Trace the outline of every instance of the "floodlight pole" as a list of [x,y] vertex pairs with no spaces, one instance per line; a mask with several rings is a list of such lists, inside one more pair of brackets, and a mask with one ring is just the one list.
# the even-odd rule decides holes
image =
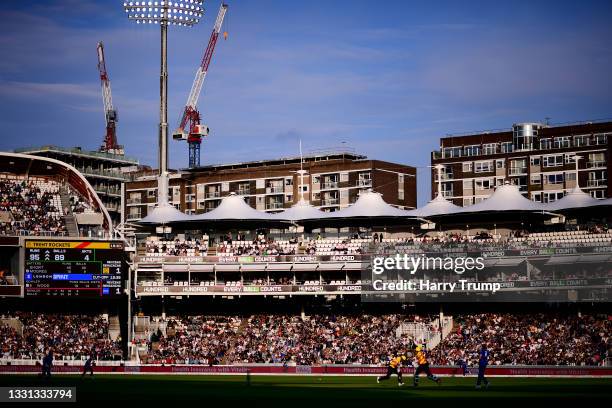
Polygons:
[[167,15],[168,9],[167,4],[162,7],[163,17],[160,22],[161,34],[161,56],[160,79],[160,113],[159,136],[159,170],[158,193],[158,207],[168,203],[168,126],[167,103],[168,81],[167,56],[167,43],[168,21]]

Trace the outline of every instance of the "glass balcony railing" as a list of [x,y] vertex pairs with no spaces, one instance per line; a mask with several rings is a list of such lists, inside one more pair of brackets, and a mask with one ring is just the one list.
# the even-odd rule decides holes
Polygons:
[[322,202],[322,206],[329,206],[338,205],[339,203],[339,199],[335,198],[329,198],[327,199],[323,199]]
[[606,161],[588,161],[587,164],[587,168],[602,168],[606,167]]
[[277,185],[273,185],[275,186],[268,186],[266,189],[266,193],[271,194],[279,193],[283,193],[284,191],[284,190],[283,186]]
[[511,167],[509,170],[509,175],[513,175],[526,174],[527,172],[527,167]]
[[592,179],[588,180],[588,187],[600,187],[607,186],[607,179]]
[[321,190],[330,189],[334,189],[338,188],[338,182],[323,182],[321,185]]
[[269,202],[271,203],[266,203],[266,210],[270,210],[281,209],[283,208],[283,203],[281,202]]

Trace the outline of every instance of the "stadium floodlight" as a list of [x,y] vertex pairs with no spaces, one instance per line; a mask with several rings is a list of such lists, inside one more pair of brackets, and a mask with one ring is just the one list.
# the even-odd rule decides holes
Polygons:
[[129,20],[134,21],[138,24],[159,24],[161,29],[161,62],[160,85],[160,114],[159,137],[159,153],[158,158],[159,164],[158,199],[157,206],[168,205],[168,141],[167,98],[168,81],[167,60],[167,30],[169,25],[174,25],[190,27],[198,23],[204,14],[203,0],[159,1],[148,0],[144,1],[124,1],[123,6]]

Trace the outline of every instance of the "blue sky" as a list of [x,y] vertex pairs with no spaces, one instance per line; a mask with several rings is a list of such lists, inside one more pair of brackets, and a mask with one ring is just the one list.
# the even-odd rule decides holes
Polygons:
[[[522,1],[495,2],[375,1],[303,1],[229,0],[227,27],[230,39],[218,43],[198,107],[212,131],[201,147],[203,164],[233,162],[296,155],[300,137],[305,151],[345,145],[374,158],[419,166],[419,204],[429,199],[429,155],[445,134],[510,127],[516,121],[542,121],[549,116],[552,123],[612,117],[612,2]],[[114,101],[119,113],[118,136],[128,155],[137,157],[141,163],[156,166],[159,81],[159,27],[130,23],[122,10],[122,1],[106,0],[7,1],[0,10],[3,28],[0,37],[0,150],[47,144],[97,149],[103,138],[104,120],[95,51],[97,41],[104,41]],[[177,123],[209,36],[220,2],[208,1],[205,21],[191,29],[172,27],[169,39],[169,119],[172,130]],[[187,145],[171,141],[170,166],[179,169],[187,165]]]

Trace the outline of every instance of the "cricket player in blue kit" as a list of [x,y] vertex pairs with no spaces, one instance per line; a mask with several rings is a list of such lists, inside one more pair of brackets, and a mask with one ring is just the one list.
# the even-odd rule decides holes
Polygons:
[[488,363],[489,356],[490,354],[487,348],[486,344],[483,344],[479,353],[479,358],[478,377],[476,385],[476,388],[479,389],[481,388],[481,384],[483,381],[487,389],[489,385],[489,381],[485,377],[485,371],[487,367]]

